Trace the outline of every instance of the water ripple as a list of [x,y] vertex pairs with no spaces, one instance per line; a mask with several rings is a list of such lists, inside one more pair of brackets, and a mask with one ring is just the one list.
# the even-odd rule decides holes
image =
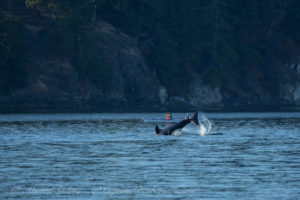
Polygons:
[[[190,126],[179,136],[158,136],[154,134],[154,122],[145,123],[141,120],[143,116],[154,117],[162,117],[161,113],[151,114],[74,114],[16,115],[0,115],[0,132],[1,136],[0,147],[0,175],[1,179],[0,194],[0,199],[151,199],[155,198],[164,199],[298,199],[300,195],[300,141],[299,137],[300,123],[300,113],[229,113],[209,114],[208,118],[212,121],[212,134],[201,136],[196,132],[194,127]],[[174,113],[175,117],[182,117],[186,114]],[[162,128],[170,124],[159,123]]]

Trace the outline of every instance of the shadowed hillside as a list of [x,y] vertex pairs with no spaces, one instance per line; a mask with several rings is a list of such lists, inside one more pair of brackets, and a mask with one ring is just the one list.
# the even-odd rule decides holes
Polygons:
[[197,1],[139,0],[26,0],[22,1],[9,0],[0,2],[0,109],[16,111],[27,110],[116,110],[156,110],[166,108],[180,109],[195,108],[234,108],[249,107],[262,108],[266,106],[275,107],[297,107],[300,103],[300,14],[300,2],[295,0],[268,0],[264,1],[212,0]]

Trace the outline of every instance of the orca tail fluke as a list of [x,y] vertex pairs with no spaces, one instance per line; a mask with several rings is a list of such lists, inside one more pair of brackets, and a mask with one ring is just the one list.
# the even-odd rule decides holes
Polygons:
[[159,134],[161,130],[158,126],[157,124],[155,127],[155,133],[158,134]]
[[191,120],[191,121],[197,125],[199,125],[198,116],[198,112],[196,112],[193,116]]

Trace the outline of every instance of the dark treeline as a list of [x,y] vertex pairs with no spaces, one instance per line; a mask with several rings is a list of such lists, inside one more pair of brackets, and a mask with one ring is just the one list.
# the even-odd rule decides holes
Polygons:
[[[0,29],[0,90],[7,93],[12,89],[26,85],[26,73],[23,67],[26,62],[26,48],[23,29],[25,23],[38,23],[42,28],[40,32],[42,40],[47,48],[47,53],[71,58],[79,73],[90,77],[100,84],[107,84],[105,73],[106,67],[100,60],[101,49],[97,49],[93,43],[98,36],[93,33],[93,24],[99,19],[107,21],[137,40],[147,64],[157,75],[162,84],[167,87],[168,91],[175,95],[181,91],[181,85],[188,84],[191,79],[197,78],[220,88],[224,94],[245,90],[255,93],[257,88],[252,85],[258,85],[272,95],[277,95],[279,83],[283,73],[289,73],[284,64],[291,62],[299,49],[300,39],[300,1],[295,0],[170,0],[50,0],[5,0],[0,3],[1,8]],[[292,82],[293,75],[288,76]]]

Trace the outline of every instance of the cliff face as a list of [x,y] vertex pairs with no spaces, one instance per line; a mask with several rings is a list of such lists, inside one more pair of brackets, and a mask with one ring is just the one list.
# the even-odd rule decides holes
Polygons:
[[[24,29],[24,39],[27,51],[27,56],[26,69],[28,77],[28,84],[21,89],[15,89],[11,91],[9,95],[0,94],[0,110],[7,110],[17,111],[28,110],[46,110],[50,111],[63,110],[77,111],[84,110],[102,111],[119,110],[149,110],[170,109],[183,110],[187,108],[194,109],[232,107],[254,106],[258,107],[267,106],[300,106],[300,68],[299,59],[295,59],[293,63],[286,64],[288,72],[282,74],[282,80],[279,85],[273,87],[279,91],[278,96],[273,96],[266,92],[260,91],[260,87],[259,83],[248,83],[251,87],[253,91],[242,90],[237,86],[232,87],[231,93],[226,87],[222,88],[203,83],[200,79],[189,77],[191,80],[189,84],[185,86],[186,90],[179,96],[170,96],[167,89],[161,84],[156,74],[152,72],[146,64],[143,56],[138,46],[138,42],[131,37],[117,29],[108,23],[101,20],[94,24],[91,29],[99,36],[97,40],[93,41],[102,51],[98,53],[102,63],[109,68],[102,76],[109,78],[109,85],[100,83],[98,84],[88,76],[82,75],[79,67],[74,64],[74,58],[71,57],[49,54],[47,48],[41,41],[41,34],[43,30],[41,26],[34,24],[25,24]],[[290,81],[288,73],[298,74],[296,80]],[[97,74],[94,77],[97,83]],[[183,76],[188,76],[188,74],[183,74]]]
[[113,86],[110,92],[106,94],[108,97],[114,101],[119,101],[123,103],[123,106],[142,106],[145,104],[154,104],[159,102],[158,92],[159,86],[159,82],[156,76],[151,72],[146,64],[135,40],[129,36],[119,31],[109,24],[103,21],[98,21],[97,27],[101,36],[101,41],[99,41],[103,54],[104,62],[110,66],[113,79],[114,79]]
[[285,77],[286,80],[282,82],[282,83],[280,86],[280,97],[285,100],[296,106],[300,106],[300,56],[298,56],[298,59],[294,60],[296,61],[290,64],[286,64],[285,66],[291,70],[296,76],[297,78],[293,82],[289,81],[288,77]]
[[29,110],[36,109],[57,110],[90,109],[107,110],[115,108],[123,109],[134,108],[142,108],[145,106],[152,106],[160,102],[158,94],[159,82],[146,65],[134,39],[119,31],[109,24],[102,21],[100,21],[93,26],[94,31],[100,36],[98,41],[94,41],[102,50],[99,56],[105,65],[109,66],[109,70],[103,76],[111,77],[109,89],[106,85],[95,84],[87,77],[80,78],[79,70],[74,66],[71,58],[51,55],[47,53],[47,49],[40,40],[41,27],[37,25],[25,25],[25,39],[28,51],[26,69],[28,76],[28,83],[24,88],[11,91],[10,95],[0,94],[0,108],[3,110]]

